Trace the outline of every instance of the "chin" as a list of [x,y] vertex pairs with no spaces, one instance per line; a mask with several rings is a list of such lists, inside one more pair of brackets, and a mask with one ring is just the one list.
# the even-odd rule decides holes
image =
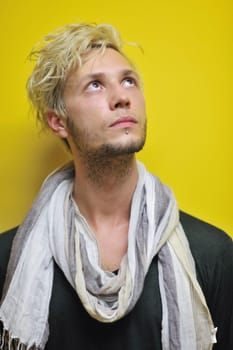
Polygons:
[[140,151],[143,147],[145,143],[145,141],[144,139],[140,139],[140,140],[131,141],[124,144],[121,143],[117,144],[112,144],[110,143],[102,145],[99,150],[102,154],[107,156],[122,155],[132,154]]

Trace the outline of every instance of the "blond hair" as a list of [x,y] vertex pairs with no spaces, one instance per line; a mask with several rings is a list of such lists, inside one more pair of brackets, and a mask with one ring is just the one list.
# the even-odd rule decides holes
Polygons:
[[28,80],[27,85],[28,96],[36,110],[37,119],[41,122],[44,127],[48,127],[47,122],[46,113],[52,109],[59,115],[65,118],[67,117],[63,96],[66,81],[71,71],[81,66],[84,62],[85,58],[93,48],[103,50],[107,47],[111,47],[124,55],[121,50],[123,44],[116,29],[110,25],[106,24],[68,24],[47,35],[42,42],[38,44],[36,48],[30,53],[30,58],[37,62],[32,73]]

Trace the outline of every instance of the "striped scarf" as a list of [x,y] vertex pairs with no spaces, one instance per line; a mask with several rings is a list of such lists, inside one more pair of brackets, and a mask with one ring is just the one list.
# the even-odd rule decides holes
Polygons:
[[32,350],[44,350],[49,334],[48,315],[53,281],[54,261],[58,264],[69,282],[76,291],[86,311],[94,318],[101,322],[113,322],[122,318],[133,309],[143,289],[144,280],[153,258],[158,254],[159,283],[163,312],[161,337],[163,350],[210,350],[215,342],[215,329],[204,296],[196,278],[195,266],[186,237],[180,224],[177,205],[172,192],[160,182],[158,178],[149,173],[142,164],[138,163],[139,178],[132,201],[128,235],[128,251],[122,260],[118,275],[101,269],[97,242],[87,222],[78,209],[72,197],[74,174],[73,164],[68,165],[50,175],[43,185],[40,192],[26,218],[17,233],[13,243],[0,309],[0,320],[3,326],[0,342],[0,350]]

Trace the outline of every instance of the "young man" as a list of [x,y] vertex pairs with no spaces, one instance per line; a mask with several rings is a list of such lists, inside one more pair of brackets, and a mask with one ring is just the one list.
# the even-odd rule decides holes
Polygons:
[[[146,113],[140,78],[134,67],[121,51],[122,44],[118,34],[111,26],[82,24],[67,26],[47,36],[42,46],[34,54],[37,60],[35,68],[28,82],[28,93],[36,108],[39,120],[68,144],[73,156],[73,162],[49,176],[45,182],[30,212],[16,234],[14,230],[0,236],[1,244],[0,266],[1,270],[1,289],[5,279],[0,309],[1,331],[0,349],[55,349],[110,350],[131,349],[135,350],[184,349],[232,349],[233,259],[232,240],[221,231],[186,214],[179,212],[172,192],[135,160],[135,153],[142,149],[146,135]],[[9,253],[10,257],[6,278],[5,274]],[[11,249],[11,239],[15,237]]]

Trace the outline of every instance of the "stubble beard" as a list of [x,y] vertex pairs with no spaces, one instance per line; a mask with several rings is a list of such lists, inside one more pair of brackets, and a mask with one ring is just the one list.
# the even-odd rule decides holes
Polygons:
[[80,157],[87,170],[87,178],[93,183],[101,187],[106,183],[106,179],[112,178],[119,182],[124,180],[124,179],[128,174],[132,166],[132,163],[134,159],[134,154],[142,149],[145,143],[146,135],[146,120],[141,132],[141,136],[124,145],[120,144],[104,143],[100,146],[96,148],[92,147],[92,135],[86,130],[80,130],[70,122],[69,125],[69,130]]

